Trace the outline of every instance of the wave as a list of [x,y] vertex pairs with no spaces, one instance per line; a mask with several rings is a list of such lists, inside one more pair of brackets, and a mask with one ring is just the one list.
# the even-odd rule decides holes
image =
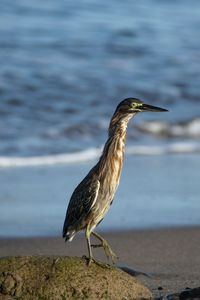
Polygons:
[[94,159],[100,154],[100,149],[93,148],[82,151],[73,153],[59,154],[42,156],[22,157],[0,157],[0,167],[14,167],[33,166],[52,165],[63,164],[67,164],[79,162],[82,162]]
[[142,122],[136,126],[137,129],[145,133],[149,133],[156,136],[169,137],[167,138],[172,137],[172,138],[176,137],[193,138],[199,139],[200,137],[200,118],[191,119],[193,120],[178,123],[172,124],[166,122],[156,121],[146,121]]
[[[102,148],[91,148],[83,151],[72,153],[61,154],[41,156],[25,157],[6,157],[0,156],[0,168],[22,167],[35,166],[53,165],[64,164],[73,164],[93,160],[99,157],[102,151]],[[152,146],[146,145],[140,145],[130,146],[126,148],[126,154],[131,155],[156,155],[175,154],[200,153],[200,143],[190,142],[177,142],[169,144]]]

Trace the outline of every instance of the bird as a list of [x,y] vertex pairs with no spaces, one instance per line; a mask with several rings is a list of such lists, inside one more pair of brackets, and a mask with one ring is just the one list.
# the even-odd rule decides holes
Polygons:
[[[102,153],[97,163],[75,189],[71,197],[69,202],[63,227],[63,238],[67,241],[72,241],[76,233],[80,231],[85,231],[85,236],[87,243],[88,253],[87,262],[89,266],[93,262],[97,262],[93,255],[92,248],[103,247],[108,260],[111,259],[113,264],[116,262],[117,256],[113,251],[106,240],[98,234],[95,230],[97,226],[103,219],[112,204],[115,193],[119,184],[124,158],[124,151],[127,128],[130,119],[140,112],[165,112],[169,110],[143,103],[142,101],[136,98],[126,98],[118,104],[109,124],[108,133],[108,137],[103,149]],[[91,234],[101,242],[93,245],[90,240]]]

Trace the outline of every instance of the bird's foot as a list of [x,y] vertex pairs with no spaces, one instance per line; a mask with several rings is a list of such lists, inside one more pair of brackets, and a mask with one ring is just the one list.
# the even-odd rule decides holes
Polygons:
[[87,266],[89,267],[91,264],[92,263],[93,263],[103,268],[108,268],[112,267],[108,264],[106,264],[102,262],[97,260],[92,257],[83,256],[82,259],[83,257],[86,261]]
[[87,266],[90,266],[93,261],[94,261],[93,257],[88,257],[84,255],[82,258],[84,258],[86,261]]
[[109,260],[110,257],[111,259],[111,260],[114,266],[114,263],[115,265],[117,258],[118,260],[118,257],[112,250],[108,243],[106,241],[103,243],[103,247],[108,260]]
[[96,244],[90,245],[94,248],[101,247],[103,247],[107,258],[109,260],[110,257],[111,259],[113,264],[115,264],[115,263],[118,258],[118,256],[114,253],[109,245],[106,240],[103,240],[101,244]]

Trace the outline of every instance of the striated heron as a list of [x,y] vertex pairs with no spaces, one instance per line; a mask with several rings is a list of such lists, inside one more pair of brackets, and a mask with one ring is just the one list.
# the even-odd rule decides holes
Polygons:
[[[128,98],[119,103],[111,119],[108,131],[108,138],[105,144],[101,157],[95,166],[91,169],[87,175],[75,189],[71,197],[67,210],[63,228],[63,236],[66,241],[71,241],[76,233],[81,230],[85,230],[85,234],[89,255],[88,260],[88,264],[94,260],[91,247],[103,247],[106,255],[108,259],[111,258],[113,263],[117,257],[108,244],[107,241],[94,231],[97,225],[101,222],[111,205],[113,200],[113,198],[119,183],[122,168],[124,155],[124,149],[127,125],[130,119],[139,112],[163,112],[168,110],[146,104],[139,100],[134,98]],[[91,234],[97,238],[101,243],[96,245],[91,245],[90,240]]]

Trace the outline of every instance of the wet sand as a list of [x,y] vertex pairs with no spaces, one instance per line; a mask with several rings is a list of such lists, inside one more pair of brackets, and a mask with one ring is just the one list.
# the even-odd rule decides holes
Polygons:
[[[101,233],[109,242],[119,257],[118,264],[128,266],[136,270],[142,271],[151,275],[151,279],[141,275],[138,278],[147,285],[152,291],[155,296],[167,294],[185,289],[187,287],[191,288],[200,286],[200,227],[195,227],[191,228],[184,228],[168,229],[152,230],[128,231],[108,233]],[[86,245],[83,235],[79,235],[70,243],[64,243],[63,239],[59,237],[37,238],[0,239],[0,256],[35,255],[61,255],[80,256],[87,254]],[[94,249],[94,253],[97,259],[105,259],[102,249]]]

